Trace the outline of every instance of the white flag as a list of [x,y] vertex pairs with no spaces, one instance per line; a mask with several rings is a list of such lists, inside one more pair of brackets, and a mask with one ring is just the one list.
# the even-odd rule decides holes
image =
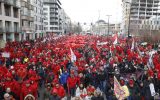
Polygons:
[[71,62],[75,62],[76,60],[76,56],[70,47],[71,57]]
[[131,50],[133,51],[134,50],[134,46],[135,42],[133,38]]
[[114,42],[113,43],[114,45],[118,43],[118,34],[116,34],[113,36]]
[[156,94],[155,90],[154,85],[152,82],[149,86],[150,87],[150,91],[152,96],[155,96]]
[[154,68],[153,59],[153,55],[157,52],[153,50],[150,52],[149,53],[149,58],[148,63],[148,67],[150,67]]

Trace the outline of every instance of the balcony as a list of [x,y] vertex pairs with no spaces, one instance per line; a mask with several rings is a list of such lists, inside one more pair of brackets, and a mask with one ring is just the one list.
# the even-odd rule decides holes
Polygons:
[[59,21],[55,19],[51,19],[50,22],[57,22]]
[[26,15],[21,15],[21,19],[26,20],[28,20],[28,16]]
[[30,31],[30,32],[34,31],[34,28],[29,26],[23,26],[22,29],[22,31]]
[[12,6],[20,8],[20,2],[19,2],[16,0],[0,0],[0,2],[3,2],[5,4],[12,5]]
[[32,22],[34,21],[34,17],[28,17],[28,20]]

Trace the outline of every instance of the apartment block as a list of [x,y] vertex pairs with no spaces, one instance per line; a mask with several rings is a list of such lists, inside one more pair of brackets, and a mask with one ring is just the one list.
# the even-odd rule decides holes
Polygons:
[[63,32],[61,30],[62,27],[61,26],[62,22],[61,24],[61,18],[59,12],[61,8],[61,2],[58,0],[45,0],[44,3],[44,8],[43,6],[44,14],[44,24],[45,24],[44,28],[47,34],[48,33],[59,33]]
[[33,35],[35,31],[34,28],[34,5],[33,7],[34,1],[32,0],[21,0],[21,30],[22,40],[28,40],[33,39]]
[[122,0],[123,15],[122,20],[122,33],[126,34],[128,31],[128,27],[131,34],[136,34],[138,33],[139,35],[139,27],[141,26],[139,26],[142,22],[142,20],[147,20],[152,17],[155,16],[159,16],[160,14],[158,10],[159,10],[159,4],[160,0]]
[[19,41],[21,40],[20,25],[20,1],[18,0],[0,0],[0,41],[5,43],[7,42],[16,41],[14,40]]
[[34,25],[35,33],[33,35],[33,39],[37,38],[42,37],[45,35],[44,26],[44,21],[43,23],[44,18],[43,11],[43,1],[46,1],[44,0],[34,0],[34,5],[33,3],[34,7]]

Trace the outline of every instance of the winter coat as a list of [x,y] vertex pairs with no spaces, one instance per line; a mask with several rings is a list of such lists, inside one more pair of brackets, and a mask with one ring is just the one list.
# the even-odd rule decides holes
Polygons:
[[45,90],[43,96],[43,100],[49,100],[49,99],[51,95],[51,91],[50,91],[46,89]]
[[56,87],[52,88],[54,89],[52,90],[57,89],[57,93],[60,98],[64,98],[65,94],[65,92],[64,87],[60,86],[58,88]]
[[69,77],[67,81],[67,83],[70,89],[71,88],[76,88],[77,80],[77,78],[75,77],[71,77],[73,78]]
[[63,85],[67,83],[67,80],[69,76],[69,73],[63,73],[60,78],[60,83],[63,84]]

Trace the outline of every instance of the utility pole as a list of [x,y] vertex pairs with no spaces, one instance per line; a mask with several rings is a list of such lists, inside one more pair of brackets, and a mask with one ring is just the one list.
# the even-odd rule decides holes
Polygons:
[[110,16],[112,15],[106,15],[108,18],[108,35],[109,37],[109,33],[110,29],[109,31],[110,26],[109,28],[110,23],[109,25]]
[[130,4],[129,12],[128,21],[128,39],[130,35],[130,23],[131,11],[132,1],[130,2],[126,2],[124,3]]

